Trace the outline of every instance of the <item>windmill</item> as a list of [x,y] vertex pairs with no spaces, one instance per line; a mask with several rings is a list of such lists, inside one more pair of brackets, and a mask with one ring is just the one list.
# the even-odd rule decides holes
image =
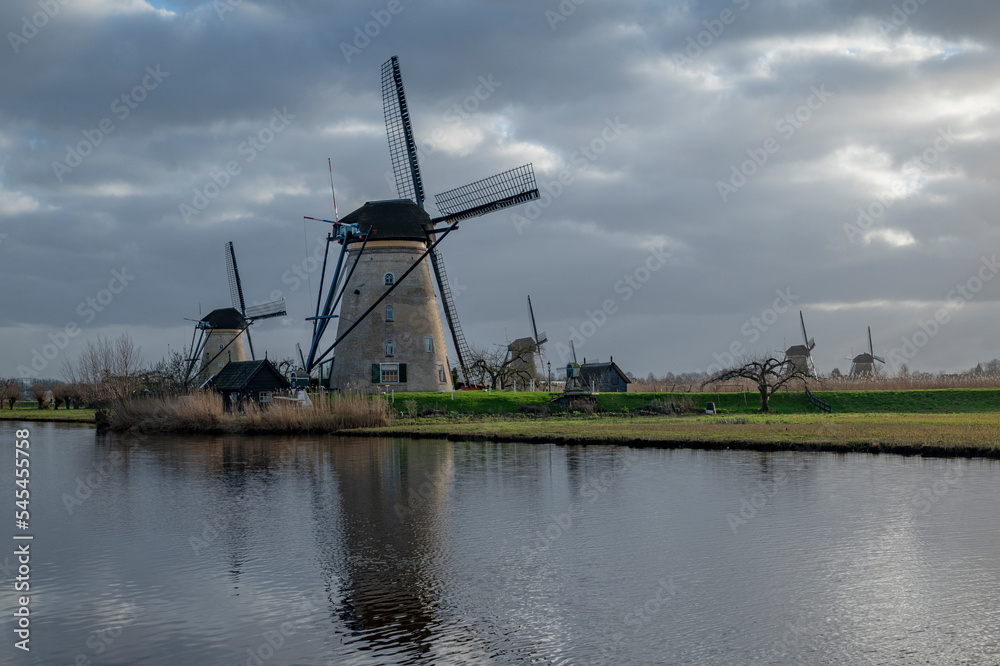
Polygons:
[[852,359],[852,364],[849,375],[851,377],[875,377],[878,373],[878,369],[875,364],[876,362],[884,364],[885,360],[882,358],[874,355],[871,333],[871,327],[868,325],[868,332],[869,352],[860,354]]
[[246,307],[232,241],[225,246],[227,272],[233,307],[214,310],[204,317],[196,321],[188,354],[184,383],[188,384],[197,366],[198,384],[203,383],[230,361],[246,361],[246,355],[242,337],[245,332],[251,353],[251,359],[255,359],[249,328],[256,320],[286,315],[284,299]]
[[813,376],[817,375],[811,352],[815,347],[815,340],[808,337],[805,326],[802,312],[800,309],[800,321],[803,343],[802,345],[794,345],[788,348],[785,352],[785,361],[790,362],[795,369],[803,373]]
[[[434,196],[440,216],[432,218],[425,210],[425,195],[397,56],[393,57],[381,66],[383,105],[391,161],[399,200],[371,201],[342,219],[322,220],[335,226],[336,232],[328,234],[315,315],[307,319],[313,322],[313,333],[305,368],[310,372],[323,363],[339,344],[347,342],[336,356],[330,376],[330,387],[348,390],[376,384],[406,384],[407,390],[443,390],[452,384],[434,288],[436,282],[462,376],[468,380],[471,355],[460,324],[438,244],[462,221],[540,198],[530,163]],[[342,246],[329,283],[325,280],[330,244],[335,241]],[[321,343],[331,320],[338,319],[336,338],[321,352]],[[371,314],[381,308],[381,316]]]

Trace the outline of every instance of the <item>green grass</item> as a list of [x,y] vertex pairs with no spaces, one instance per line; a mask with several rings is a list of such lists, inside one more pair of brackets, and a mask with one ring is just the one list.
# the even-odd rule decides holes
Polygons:
[[[835,413],[1000,413],[1000,389],[935,389],[931,390],[887,391],[815,391],[814,395],[831,404]],[[558,413],[566,410],[550,402],[555,393],[494,391],[490,394],[479,391],[455,391],[453,401],[451,393],[396,393],[394,406],[397,411],[406,412],[406,400],[414,400],[418,411],[436,409],[459,414],[514,414],[520,405],[548,406],[551,412]],[[688,398],[701,410],[709,400],[714,402],[722,414],[752,414],[759,411],[760,401],[758,393],[605,393],[597,396],[597,409],[610,412],[639,409],[648,406],[653,399],[676,402]],[[810,405],[803,392],[781,392],[770,398],[771,413],[788,414],[814,414],[818,411]]]
[[894,453],[912,455],[1000,457],[1000,416],[995,413],[963,413],[857,414],[798,414],[721,417],[694,415],[679,417],[566,416],[538,419],[497,416],[438,417],[401,421],[392,426],[355,432],[368,435],[424,437],[457,440],[480,440],[575,444],[618,444],[682,448],[777,450],[816,450],[844,452]]
[[0,410],[0,420],[47,421],[93,423],[95,418],[95,409],[64,409],[54,410],[48,409],[42,410],[36,409],[36,403],[30,403],[19,403],[14,410],[4,409]]

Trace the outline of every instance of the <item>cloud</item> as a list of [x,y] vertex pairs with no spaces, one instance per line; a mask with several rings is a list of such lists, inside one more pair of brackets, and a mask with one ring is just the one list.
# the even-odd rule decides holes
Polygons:
[[[546,184],[567,171],[573,178],[520,234],[508,211],[469,221],[442,245],[449,273],[465,287],[456,304],[470,342],[488,344],[527,335],[523,301],[529,292],[551,341],[562,340],[662,240],[672,258],[588,343],[588,356],[610,357],[638,375],[704,368],[783,287],[795,288],[808,315],[820,369],[840,362],[866,327],[903,336],[921,315],[904,304],[937,302],[1000,245],[995,211],[999,94],[995,31],[1000,8],[971,0],[926,4],[895,27],[891,5],[826,0],[584,3],[553,28],[545,14],[559,3],[521,1],[456,5],[407,2],[348,63],[343,51],[385,6],[378,3],[301,0],[214,3],[189,1],[70,0],[26,38],[21,34],[39,8],[35,0],[20,0],[0,6],[0,25],[26,42],[4,41],[0,61],[0,277],[6,289],[0,318],[0,375],[10,375],[50,332],[80,319],[82,336],[123,329],[136,331],[148,357],[189,340],[187,317],[229,303],[222,247],[234,240],[248,292],[287,297],[289,318],[261,325],[254,342],[275,356],[292,356],[296,341],[306,344],[317,279],[291,279],[327,228],[301,218],[332,216],[327,158],[332,159],[340,215],[370,200],[394,198],[381,103],[380,65],[398,53],[429,196],[529,161]],[[997,300],[992,284],[910,366],[957,370],[992,355],[979,304]],[[75,311],[125,265],[136,281],[88,324]],[[780,146],[727,201],[721,201],[716,186],[772,137]],[[834,95],[788,136],[779,126],[821,85]],[[776,350],[798,333],[793,320],[773,326],[759,344]],[[605,124],[616,117],[628,128],[590,159]],[[60,179],[55,167],[82,146],[89,153]],[[276,108],[295,117],[279,132],[268,129]],[[844,225],[858,225],[862,210],[872,218],[853,242]],[[207,204],[186,222],[182,206],[200,202]],[[695,57],[685,54],[691,39],[705,43]]]

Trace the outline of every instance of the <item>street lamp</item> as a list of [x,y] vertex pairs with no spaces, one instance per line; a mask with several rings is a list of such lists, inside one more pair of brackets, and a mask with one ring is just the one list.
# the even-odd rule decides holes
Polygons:
[[551,392],[551,378],[552,380],[551,371],[551,362],[547,362],[548,382],[548,391]]

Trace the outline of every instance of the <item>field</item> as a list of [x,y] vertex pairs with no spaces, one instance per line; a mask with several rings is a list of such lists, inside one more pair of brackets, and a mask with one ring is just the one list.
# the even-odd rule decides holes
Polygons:
[[538,419],[501,416],[470,416],[400,419],[392,426],[351,433],[383,436],[406,436],[447,439],[591,444],[606,443],[677,448],[783,450],[889,453],[909,455],[1000,457],[1000,414],[809,414],[713,416],[559,416]]
[[[927,390],[817,391],[813,394],[832,405],[834,413],[1000,413],[1000,389],[933,389]],[[407,414],[413,409],[418,413],[428,410],[443,410],[448,413],[467,414],[514,414],[519,406],[543,406],[556,413],[566,410],[551,403],[551,394],[540,392],[531,393],[521,392],[495,391],[490,394],[479,391],[459,391],[454,393],[419,393],[397,394],[394,401],[395,411]],[[753,414],[759,412],[760,400],[757,393],[722,392],[718,393],[605,393],[597,396],[597,411],[614,412],[633,411],[649,406],[653,400],[678,403],[688,399],[702,412],[708,401],[713,401],[721,414]],[[771,397],[770,412],[778,414],[816,414],[817,410],[811,406],[802,392],[781,392]]]
[[0,421],[7,420],[68,422],[89,423],[94,423],[95,417],[95,409],[63,409],[55,410],[49,409],[39,410],[35,402],[21,402],[16,404],[14,410],[6,409],[0,409]]
[[[896,391],[828,391],[815,394],[833,406],[834,414],[823,414],[811,407],[802,392],[781,392],[771,399],[771,414],[759,415],[759,396],[755,393],[635,393],[598,395],[596,414],[568,414],[546,393],[478,392],[397,394],[389,406],[396,419],[382,426],[343,431],[364,435],[566,443],[616,443],[640,446],[774,450],[783,449],[884,452],[914,455],[981,456],[1000,458],[1000,389],[940,389]],[[31,403],[23,403],[14,410],[0,410],[0,419],[94,422],[94,410],[36,410]],[[678,416],[638,416],[639,409],[687,400],[693,412]],[[306,427],[300,421],[307,415],[296,412],[278,419],[281,424],[258,424],[250,430],[291,432]],[[198,418],[185,426],[190,432],[221,428],[220,417],[212,416],[210,424]],[[720,412],[715,416],[704,416],[704,404],[712,400]],[[541,415],[517,413],[521,406],[542,408]],[[178,429],[173,412],[162,430]],[[147,424],[139,429],[160,429]],[[432,411],[434,415],[417,416]]]

